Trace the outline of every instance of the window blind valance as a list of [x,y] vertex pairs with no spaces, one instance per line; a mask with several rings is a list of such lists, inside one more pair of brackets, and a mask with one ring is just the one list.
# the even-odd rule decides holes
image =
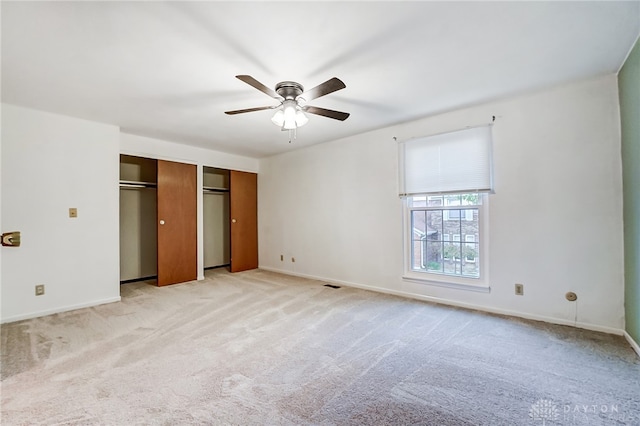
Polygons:
[[399,192],[401,197],[426,194],[481,192],[493,192],[492,141],[492,124],[418,138],[410,139],[399,144],[399,157],[400,185]]

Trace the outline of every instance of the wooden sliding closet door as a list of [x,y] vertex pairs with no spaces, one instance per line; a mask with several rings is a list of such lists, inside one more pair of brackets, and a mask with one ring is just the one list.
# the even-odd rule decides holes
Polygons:
[[258,268],[258,242],[257,219],[257,174],[253,173],[234,171],[230,171],[230,205],[231,227],[230,235],[231,243],[231,272],[236,272]]
[[197,276],[197,166],[174,162],[157,160],[157,213],[158,277],[158,286],[166,285],[195,280]]

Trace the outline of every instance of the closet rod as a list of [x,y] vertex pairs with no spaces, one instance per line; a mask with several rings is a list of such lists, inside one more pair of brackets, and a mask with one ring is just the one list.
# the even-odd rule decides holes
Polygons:
[[225,188],[209,187],[203,187],[203,192],[216,193],[220,193],[229,192],[229,189]]

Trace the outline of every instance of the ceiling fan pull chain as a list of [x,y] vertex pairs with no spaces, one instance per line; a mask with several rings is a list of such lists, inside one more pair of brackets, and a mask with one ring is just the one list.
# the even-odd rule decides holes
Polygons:
[[297,137],[297,128],[294,128],[289,130],[289,143],[292,143],[292,138],[294,141]]

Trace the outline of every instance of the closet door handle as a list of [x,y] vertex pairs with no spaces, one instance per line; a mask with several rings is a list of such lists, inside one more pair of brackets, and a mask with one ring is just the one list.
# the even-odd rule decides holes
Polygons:
[[232,223],[236,223],[236,219],[232,219]]
[[159,221],[160,225],[164,225],[165,223],[165,221],[163,220],[161,220]]

